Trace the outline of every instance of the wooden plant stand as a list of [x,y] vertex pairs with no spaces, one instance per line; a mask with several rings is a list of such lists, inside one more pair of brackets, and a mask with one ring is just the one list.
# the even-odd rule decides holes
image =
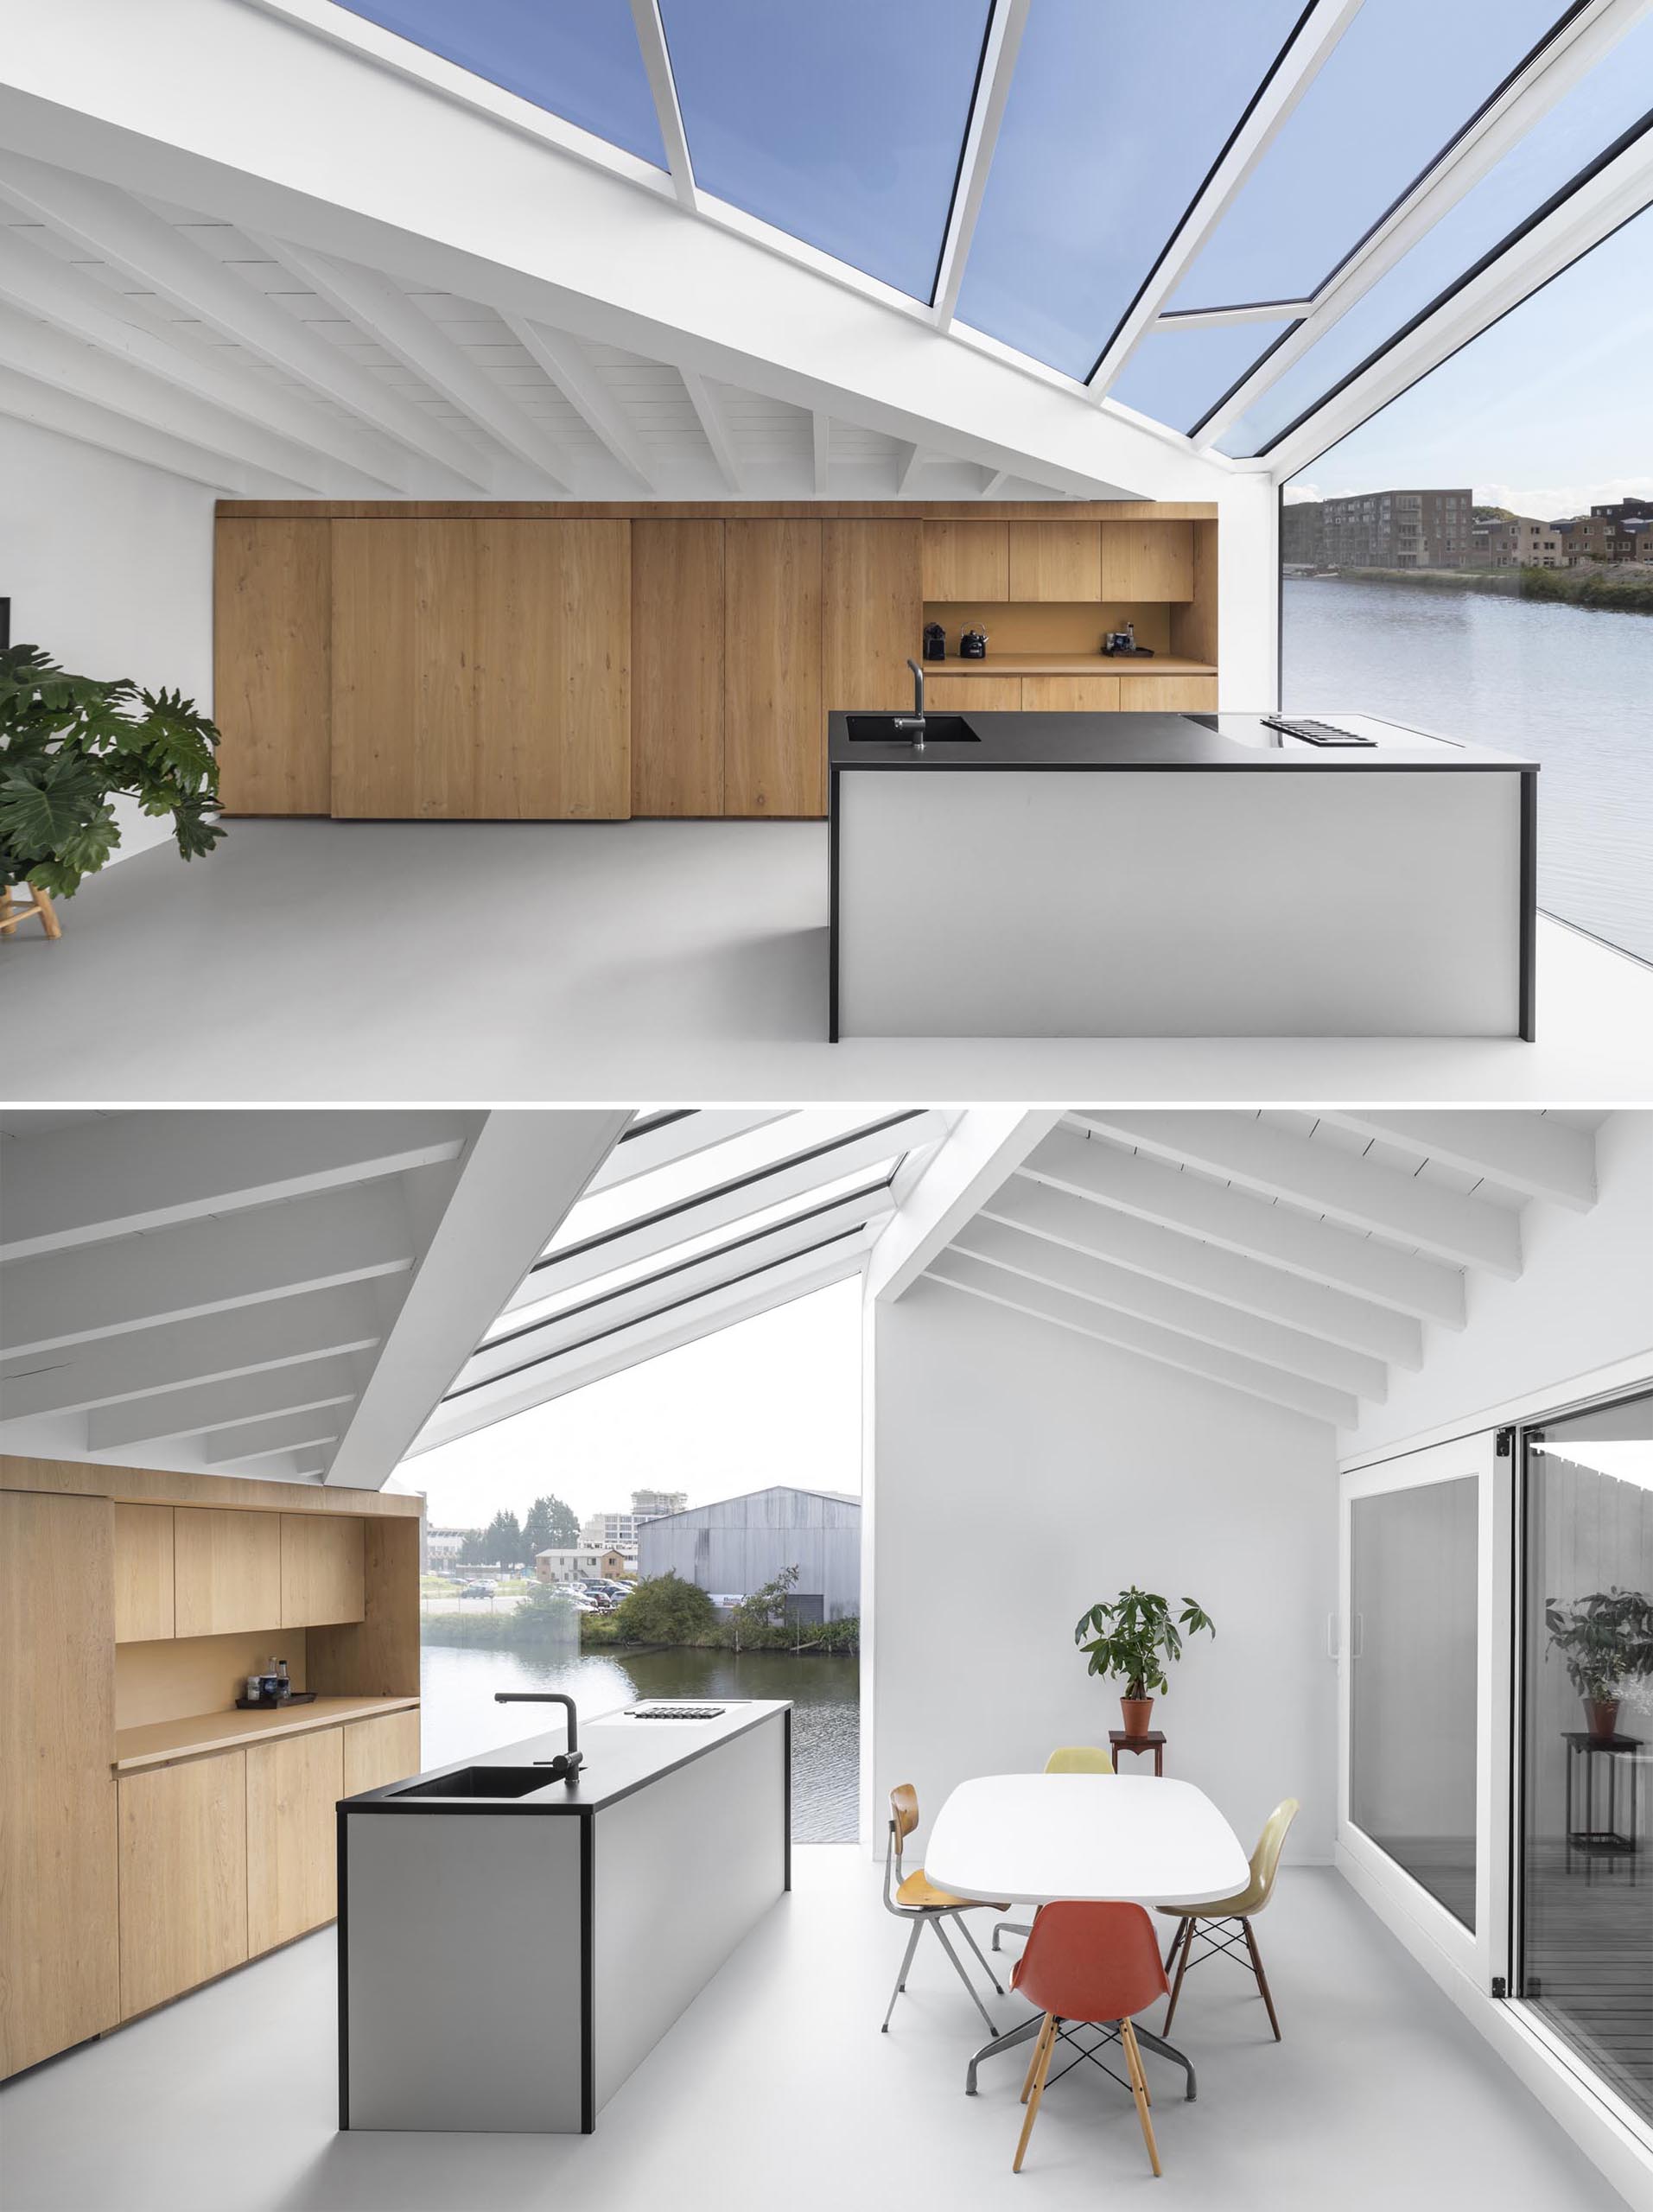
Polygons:
[[59,939],[62,933],[51,897],[32,883],[15,887],[25,891],[34,902],[18,908],[14,904],[14,887],[0,885],[0,934],[14,931],[20,923],[32,917],[40,918],[48,939]]

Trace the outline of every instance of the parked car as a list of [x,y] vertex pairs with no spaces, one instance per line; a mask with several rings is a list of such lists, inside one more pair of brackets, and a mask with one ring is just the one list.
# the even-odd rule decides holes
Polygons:
[[553,1593],[583,1612],[592,1612],[601,1610],[583,1589],[576,1586],[556,1586]]
[[460,1594],[462,1599],[492,1598],[495,1592],[492,1582],[469,1582],[461,1588]]

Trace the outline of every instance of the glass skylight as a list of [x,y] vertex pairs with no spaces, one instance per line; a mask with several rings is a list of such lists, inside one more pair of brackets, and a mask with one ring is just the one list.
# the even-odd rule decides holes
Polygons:
[[777,5],[777,0],[662,0],[661,16],[697,187],[925,302],[932,296],[989,13],[985,0],[831,0],[831,5]]
[[1228,392],[1256,360],[1292,324],[1283,320],[1210,326],[1185,330],[1169,327],[1153,328],[1135,350],[1109,390],[1109,396],[1172,428],[1190,431]]
[[1504,156],[1502,159],[1217,441],[1219,450],[1237,457],[1257,455],[1414,320],[1622,136],[1644,122],[1653,102],[1653,18],[1646,18]]
[[346,11],[368,20],[663,168],[666,164],[658,120],[629,8],[619,0],[336,0]]
[[[1077,378],[1086,378],[1265,79],[1302,11],[1300,0],[1160,0],[1152,9],[1104,6],[1097,0],[1035,0],[1021,43],[959,302],[960,320]],[[927,91],[921,74],[908,95],[920,104]]]
[[1183,310],[1311,297],[1394,203],[1461,132],[1555,23],[1557,0],[1365,0],[1193,264],[1169,304]]

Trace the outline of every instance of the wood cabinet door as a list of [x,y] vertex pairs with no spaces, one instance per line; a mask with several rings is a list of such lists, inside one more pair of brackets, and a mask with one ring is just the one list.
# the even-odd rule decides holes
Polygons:
[[332,812],[336,817],[468,818],[477,816],[477,729],[474,641],[477,625],[476,524],[465,519],[336,519],[332,524]]
[[246,1905],[248,1955],[257,1955],[333,1918],[336,1912],[336,1805],[344,1793],[343,1729],[334,1727],[251,1745],[246,1752]]
[[281,1547],[279,1515],[258,1510],[181,1507],[175,1509],[175,1633],[182,1638],[281,1626]]
[[1012,522],[1008,526],[1009,599],[1013,601],[1096,601],[1103,596],[1098,524],[1076,521],[1048,522]]
[[281,1626],[292,1627],[361,1621],[365,1617],[364,1522],[359,1516],[319,1514],[280,1514],[281,1560]]
[[175,1637],[174,1561],[174,1512],[171,1507],[116,1502],[113,1508],[114,1553],[114,1635],[117,1643]]
[[114,1777],[113,1521],[108,1499],[0,1492],[0,2077],[8,2076],[117,2024],[120,2015],[118,1954],[117,1812]]
[[1117,676],[1099,674],[1071,677],[1030,677],[1021,680],[1021,705],[1025,710],[1052,711],[1114,711],[1120,705],[1120,679]]
[[1182,676],[1132,677],[1121,678],[1121,707],[1130,711],[1215,712],[1217,703],[1217,680],[1215,677]]
[[326,816],[331,810],[331,640],[330,524],[323,517],[270,515],[219,518],[215,524],[214,596],[214,717],[222,736],[218,766],[223,810],[230,815]]
[[632,708],[631,807],[633,817],[712,817],[722,813],[725,614],[725,524],[722,521],[638,521],[632,523]]
[[1100,524],[1101,598],[1111,601],[1186,602],[1193,597],[1193,524],[1188,520],[1107,521]]
[[474,811],[498,819],[626,818],[631,808],[631,531],[626,521],[482,520],[474,525],[476,534],[476,747]]
[[731,520],[726,524],[726,561],[722,806],[725,816],[821,817],[826,806],[825,727],[822,702],[822,524],[810,520]]
[[823,523],[823,712],[910,709],[914,686],[906,661],[919,658],[922,642],[922,524],[919,522],[838,520]]
[[421,1716],[417,1707],[346,1724],[343,1729],[343,1795],[347,1797],[410,1777],[419,1772],[421,1758]]
[[1022,704],[1022,679],[1014,677],[987,677],[932,676],[926,671],[925,698],[927,709],[964,711],[1018,710]]
[[247,1960],[246,1753],[235,1751],[121,1776],[118,1779],[120,2015],[130,2018]]
[[955,602],[969,601],[1002,602],[1009,599],[1009,527],[1006,523],[927,521],[923,525],[922,566],[922,597],[927,602]]

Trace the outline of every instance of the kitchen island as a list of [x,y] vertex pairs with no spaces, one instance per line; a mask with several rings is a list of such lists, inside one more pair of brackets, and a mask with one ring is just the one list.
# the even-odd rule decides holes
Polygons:
[[831,927],[830,1037],[1535,1036],[1535,762],[1352,714],[1326,718],[1363,743],[1318,746],[1239,714],[978,712],[930,714],[922,748],[895,730],[891,715],[829,716]]
[[563,1729],[488,1752],[479,1759],[347,1798],[338,1806],[340,2127],[421,2131],[591,2133],[601,2108],[776,1900],[790,1887],[790,1703],[722,1699],[696,1705],[661,1700],[608,1713],[581,1728],[579,1770],[564,1778],[546,1764],[566,1756]]

